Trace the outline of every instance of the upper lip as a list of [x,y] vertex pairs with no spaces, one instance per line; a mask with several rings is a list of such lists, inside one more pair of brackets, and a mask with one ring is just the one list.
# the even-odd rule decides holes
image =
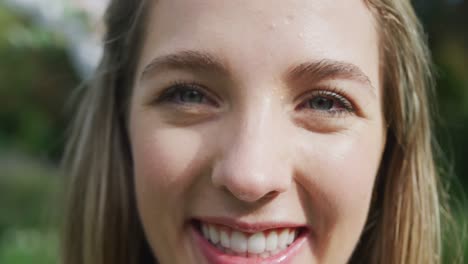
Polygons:
[[219,217],[204,217],[200,218],[194,218],[193,220],[196,222],[202,222],[207,224],[211,224],[225,226],[230,228],[236,230],[246,233],[255,233],[264,231],[272,229],[289,228],[307,228],[306,224],[303,224],[285,221],[258,222],[247,222],[236,219],[231,218]]

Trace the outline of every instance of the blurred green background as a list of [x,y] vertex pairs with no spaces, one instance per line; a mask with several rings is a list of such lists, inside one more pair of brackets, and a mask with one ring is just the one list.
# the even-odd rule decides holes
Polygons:
[[[71,92],[86,75],[86,69],[78,67],[71,48],[71,41],[60,27],[47,25],[34,12],[26,11],[0,1],[0,264],[55,263],[59,248],[58,232],[62,213],[63,187],[64,175],[60,174],[58,167],[65,139],[65,130],[69,116],[65,110]],[[438,104],[437,123],[437,136],[443,152],[441,170],[448,183],[454,223],[458,224],[454,231],[447,228],[444,242],[446,253],[443,263],[455,263],[453,256],[468,256],[467,228],[468,218],[468,208],[464,194],[468,189],[468,128],[468,2],[461,0],[421,0],[413,2],[425,26],[436,66],[438,87],[435,97]],[[82,21],[84,27],[92,28],[86,14],[78,12],[64,12],[66,19]],[[444,223],[445,227],[452,224]]]

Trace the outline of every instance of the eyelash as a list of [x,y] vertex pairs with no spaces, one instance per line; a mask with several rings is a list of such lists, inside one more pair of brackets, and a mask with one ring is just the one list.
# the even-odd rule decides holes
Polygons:
[[[327,112],[322,114],[333,116],[347,114],[352,114],[356,112],[354,105],[351,100],[347,99],[350,96],[342,89],[334,87],[326,87],[319,87],[302,95],[298,96],[298,98],[302,98],[306,97],[295,109],[305,109],[313,111],[315,110],[307,108],[308,101],[318,97],[328,98],[336,101],[343,106],[343,109],[324,111],[320,112]],[[199,104],[204,104],[202,103],[179,102],[176,97],[182,92],[187,91],[195,91],[201,95],[203,99],[208,101],[207,103],[217,107],[219,106],[217,99],[211,99],[212,95],[207,95],[207,92],[203,85],[193,82],[175,81],[157,98],[156,102],[161,102],[172,103],[180,105]]]
[[196,103],[191,103],[177,102],[176,96],[185,91],[195,91],[200,94],[203,98],[208,101],[208,103],[216,107],[219,106],[216,100],[211,99],[207,94],[208,93],[204,87],[204,86],[196,83],[176,81],[171,84],[168,87],[156,100],[158,102],[165,102],[179,104],[198,104]]
[[[343,115],[356,113],[356,109],[352,101],[349,99],[350,97],[347,92],[342,89],[336,87],[330,86],[323,86],[315,88],[315,89],[304,94],[299,96],[298,98],[301,98],[301,102],[296,109],[298,108],[300,109],[304,108],[308,110],[307,103],[312,99],[319,97],[328,98],[336,101],[343,106],[343,109],[333,110],[328,111],[323,114],[335,116],[338,115]],[[315,109],[309,109],[313,111]]]

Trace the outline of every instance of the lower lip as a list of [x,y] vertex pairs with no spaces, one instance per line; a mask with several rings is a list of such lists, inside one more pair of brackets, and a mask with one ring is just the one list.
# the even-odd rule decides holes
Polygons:
[[196,244],[200,246],[202,252],[207,259],[209,263],[214,264],[287,264],[291,263],[292,259],[297,255],[307,240],[308,232],[302,232],[290,246],[279,253],[273,256],[263,259],[259,257],[251,258],[238,256],[228,255],[221,251],[213,245],[206,239],[202,235],[196,228],[192,226],[192,235],[194,236]]

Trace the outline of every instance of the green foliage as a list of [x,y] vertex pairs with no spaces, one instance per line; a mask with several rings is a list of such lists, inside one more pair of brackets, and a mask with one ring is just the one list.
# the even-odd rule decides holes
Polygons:
[[[59,210],[58,203],[55,199],[57,195],[59,181],[57,173],[52,171],[50,172],[36,165],[33,166],[27,163],[30,162],[23,160],[13,165],[10,170],[5,164],[0,181],[0,192],[3,196],[0,200],[0,208],[4,212],[0,214],[0,236],[10,228],[37,228],[43,226],[51,221],[49,218]],[[15,161],[7,161],[12,163]]]
[[0,167],[2,167],[2,174],[0,174],[0,191],[1,195],[0,204],[0,263],[11,264],[42,263],[54,263],[58,255],[58,226],[61,221],[61,213],[62,209],[60,188],[62,179],[58,174],[57,170],[52,167],[46,167],[39,163],[15,155],[9,154],[8,158],[0,155]]
[[468,260],[468,211],[464,208],[459,203],[458,206],[452,206],[451,212],[447,219],[444,220],[442,226],[443,235],[442,239],[443,251],[442,263],[453,264],[460,264],[467,263],[463,261]]
[[57,250],[58,246],[57,236],[55,232],[40,232],[34,229],[32,230],[14,230],[1,238],[0,245],[0,263],[15,264],[24,264],[28,263],[43,264],[48,264],[57,263],[57,258],[58,254]]
[[[56,169],[45,165],[39,161],[51,158],[56,161],[59,159],[63,143],[63,133],[65,125],[63,110],[65,98],[76,85],[78,80],[71,65],[61,36],[37,25],[28,17],[17,14],[0,3],[0,154],[0,263],[11,264],[38,263],[56,263],[58,251],[58,229],[61,207],[59,196],[61,181]],[[38,161],[26,158],[16,153],[24,153],[28,156],[44,157]]]
[[77,86],[78,79],[72,67],[65,49],[64,43],[60,36],[49,31],[37,25],[26,17],[15,15],[0,4],[0,59],[0,110],[0,148],[14,148],[34,155],[53,156],[57,159],[63,144],[62,136],[65,125],[63,110],[64,101],[72,89]]

